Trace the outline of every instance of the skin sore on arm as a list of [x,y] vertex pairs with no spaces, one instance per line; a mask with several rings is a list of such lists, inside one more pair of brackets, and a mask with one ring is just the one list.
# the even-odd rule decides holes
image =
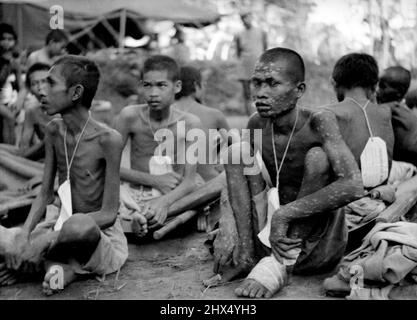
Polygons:
[[281,215],[289,220],[303,218],[337,209],[363,196],[364,192],[360,171],[352,153],[344,141],[342,137],[334,114],[328,111],[321,111],[312,116],[312,129],[322,138],[322,148],[326,154],[336,180],[325,187],[311,194],[296,200],[284,206],[279,210]]

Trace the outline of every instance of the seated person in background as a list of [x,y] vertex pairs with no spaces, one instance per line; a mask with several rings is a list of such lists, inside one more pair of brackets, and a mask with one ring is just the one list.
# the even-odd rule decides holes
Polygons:
[[[221,111],[213,108],[208,107],[198,102],[202,100],[203,94],[202,78],[200,73],[196,68],[189,66],[185,66],[180,69],[180,79],[182,84],[182,88],[180,92],[176,94],[176,102],[174,106],[181,111],[188,112],[198,117],[202,123],[203,129],[207,137],[206,146],[206,150],[207,160],[205,164],[199,164],[197,171],[202,177],[206,181],[210,180],[219,174],[215,168],[215,164],[209,159],[217,159],[217,149],[218,143],[214,143],[215,149],[209,150],[208,148],[213,145],[208,139],[213,136],[217,141],[219,133],[224,141],[228,142],[229,136],[227,132],[230,128],[225,117]],[[209,131],[210,129],[218,131],[217,135],[209,135]],[[229,138],[233,139],[239,139],[238,132],[235,136]],[[236,142],[240,140],[235,140],[232,142]]]
[[343,139],[349,147],[361,169],[363,169],[360,158],[370,137],[379,137],[385,142],[386,146],[387,166],[386,170],[388,170],[392,160],[393,156],[394,135],[391,123],[391,113],[389,107],[378,105],[372,102],[378,81],[378,66],[376,60],[371,56],[367,54],[357,53],[351,53],[340,58],[337,62],[333,70],[332,77],[332,83],[339,103],[328,105],[323,108],[333,112],[336,116]]
[[[228,195],[224,201],[220,229],[214,243],[215,264],[214,271],[217,275],[204,283],[210,285],[220,282],[227,282],[236,277],[249,275],[235,291],[238,296],[255,298],[270,297],[288,284],[289,276],[293,273],[314,274],[331,270],[342,258],[347,241],[347,232],[344,213],[340,208],[364,195],[359,168],[352,153],[342,138],[335,114],[328,110],[303,108],[296,105],[304,93],[306,86],[304,82],[305,72],[304,62],[299,54],[287,48],[274,48],[263,53],[257,62],[252,78],[253,96],[257,111],[249,120],[248,129],[262,129],[262,140],[233,144],[229,149],[229,159],[225,166]],[[231,165],[230,157],[238,151],[246,161]],[[251,148],[260,155],[250,165],[247,160]],[[368,140],[367,134],[358,143],[363,144]]]
[[167,56],[157,55],[151,57],[145,61],[140,84],[147,104],[127,106],[123,109],[116,120],[116,129],[122,134],[124,146],[130,136],[131,143],[130,160],[131,169],[121,168],[121,178],[130,183],[131,187],[121,186],[121,199],[126,208],[120,211],[123,216],[130,215],[132,219],[124,228],[125,232],[132,232],[138,236],[142,236],[146,233],[148,228],[153,229],[161,227],[166,222],[169,206],[195,189],[196,185],[196,164],[190,162],[186,157],[186,152],[192,141],[187,141],[186,135],[189,130],[195,128],[201,128],[201,121],[195,116],[172,107],[175,100],[175,94],[181,90],[181,82],[179,78],[179,68],[175,60]]
[[417,115],[405,105],[404,98],[409,88],[411,80],[411,75],[409,71],[399,66],[388,68],[384,71],[380,79],[377,92],[377,99],[378,103],[384,106],[388,106],[391,110],[392,114],[392,124],[395,136],[394,153],[393,158],[397,161],[401,161],[411,163],[417,166]]
[[24,119],[22,138],[19,147],[11,148],[1,145],[0,148],[8,151],[13,154],[34,160],[43,159],[45,154],[45,145],[44,140],[45,132],[45,128],[48,123],[53,117],[49,116],[41,105],[41,92],[45,89],[41,87],[47,86],[47,77],[50,66],[40,63],[35,63],[28,69],[26,77],[26,88],[30,90],[31,95],[27,96],[24,107],[25,111],[25,121]]
[[[117,216],[119,204],[119,192],[120,182],[119,171],[122,148],[122,137],[118,132],[92,119],[89,110],[99,82],[99,71],[95,63],[85,58],[74,56],[66,56],[56,62],[49,71],[48,86],[41,87],[41,100],[44,108],[50,116],[60,113],[62,118],[54,119],[46,126],[45,145],[46,154],[42,188],[31,208],[23,227],[7,229],[0,226],[0,255],[5,261],[0,263],[1,284],[11,284],[21,275],[45,272],[43,284],[44,294],[51,294],[75,280],[78,274],[93,274],[102,275],[112,273],[120,269],[126,261],[128,254],[127,242]],[[54,182],[57,172],[60,186],[58,191],[60,203],[60,211],[54,204]],[[46,221],[40,222],[44,216]]]
[[15,134],[14,130],[15,122],[15,116],[16,114],[14,106],[15,98],[15,92],[13,88],[13,83],[15,80],[15,75],[12,71],[12,66],[9,60],[8,60],[0,56],[0,143],[4,143],[10,145],[14,145],[15,141]]
[[[68,36],[65,31],[58,29],[54,29],[49,32],[46,37],[45,42],[45,46],[40,49],[33,52],[29,55],[26,64],[26,70],[28,70],[33,64],[38,63],[42,63],[50,66],[62,56],[66,53],[66,47],[68,43]],[[23,109],[26,98],[30,88],[23,87],[19,92],[16,107],[19,111]]]

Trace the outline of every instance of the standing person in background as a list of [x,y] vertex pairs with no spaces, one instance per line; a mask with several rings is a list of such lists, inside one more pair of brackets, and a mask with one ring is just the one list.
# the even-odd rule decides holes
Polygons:
[[249,12],[245,12],[240,15],[244,28],[244,30],[238,34],[235,38],[237,52],[237,56],[241,64],[241,76],[239,80],[242,83],[245,107],[245,111],[249,117],[252,113],[251,108],[251,100],[250,79],[252,75],[256,61],[261,54],[267,49],[267,40],[266,33],[262,30],[253,26],[252,23],[252,14]]

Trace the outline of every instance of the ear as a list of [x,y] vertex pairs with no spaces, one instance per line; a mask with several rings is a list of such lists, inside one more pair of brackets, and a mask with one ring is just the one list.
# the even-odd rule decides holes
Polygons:
[[330,77],[329,79],[330,83],[334,89],[336,86],[336,82],[333,77]]
[[84,91],[84,87],[80,84],[78,84],[73,87],[72,100],[73,101],[75,101],[81,99],[82,96]]
[[305,82],[302,82],[298,84],[296,88],[297,88],[297,97],[300,98],[302,97],[306,90],[306,86]]
[[181,80],[177,80],[174,85],[174,91],[175,93],[179,93],[181,91],[182,87],[182,82]]

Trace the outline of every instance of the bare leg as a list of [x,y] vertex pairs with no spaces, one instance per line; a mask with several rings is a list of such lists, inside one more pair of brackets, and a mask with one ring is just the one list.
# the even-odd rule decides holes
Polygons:
[[[305,169],[302,183],[298,197],[299,198],[312,193],[322,188],[328,184],[329,174],[329,163],[326,155],[321,148],[312,148],[307,154],[305,160]],[[235,290],[235,294],[238,296],[254,298],[271,298],[280,288],[276,292],[272,292],[260,283],[254,279],[245,279],[243,283]],[[290,237],[295,238],[304,237],[308,235],[308,230],[307,221],[304,223],[302,222],[294,226],[290,232]],[[288,274],[283,274],[283,280],[282,287],[288,283]]]
[[46,272],[42,286],[45,294],[49,295],[61,290],[52,286],[56,268],[63,271],[63,283],[64,287],[68,284],[76,279],[76,275],[73,269],[67,263],[69,260],[74,259],[81,264],[85,264],[94,252],[100,239],[100,230],[92,218],[84,214],[75,214],[63,224],[63,226],[58,235],[56,243],[51,247],[47,255]]
[[249,144],[245,143],[232,145],[229,149],[229,164],[225,165],[225,169],[227,181],[228,199],[231,210],[224,210],[220,225],[220,230],[217,236],[214,244],[215,250],[215,259],[214,272],[222,274],[220,280],[218,276],[203,282],[207,286],[227,282],[241,276],[245,276],[255,264],[257,260],[255,243],[254,238],[255,233],[254,228],[253,217],[255,208],[252,205],[252,195],[264,191],[265,185],[261,176],[248,176],[244,175],[244,170],[245,166],[242,164],[232,164],[231,156],[238,153],[244,156],[244,153],[250,152]]

